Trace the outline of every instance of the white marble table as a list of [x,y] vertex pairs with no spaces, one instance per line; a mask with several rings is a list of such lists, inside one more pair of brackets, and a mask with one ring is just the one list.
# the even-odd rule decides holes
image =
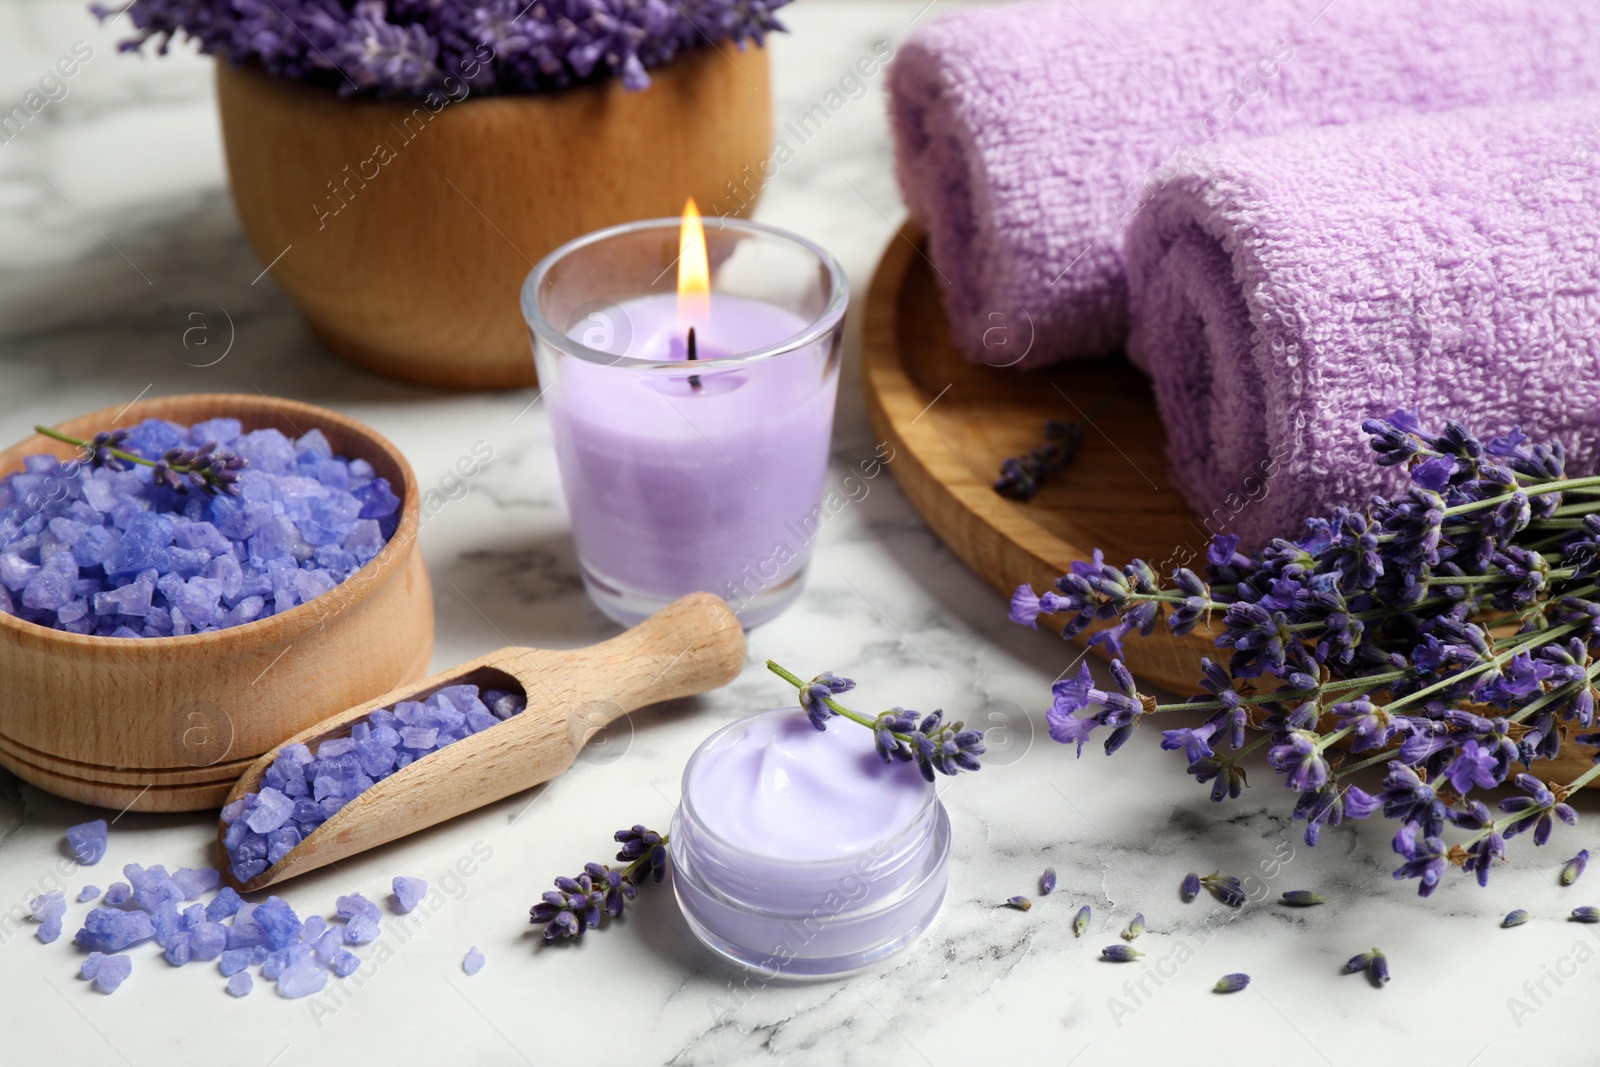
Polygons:
[[[307,1001],[280,1000],[267,985],[235,1003],[210,964],[170,969],[150,945],[135,950],[135,974],[112,998],[76,981],[75,904],[62,941],[42,947],[14,917],[41,887],[110,883],[124,863],[210,864],[214,825],[208,816],[120,815],[105,862],[76,872],[60,851],[63,828],[98,814],[0,775],[0,1054],[5,1063],[264,1064],[362,1062],[577,1063],[582,1056],[639,1064],[846,1063],[950,1067],[1008,1056],[1016,1063],[1360,1064],[1413,1056],[1436,1067],[1589,1059],[1584,1006],[1600,987],[1599,929],[1554,921],[1577,903],[1600,903],[1600,880],[1558,890],[1550,856],[1520,845],[1486,892],[1455,878],[1429,902],[1394,880],[1385,826],[1331,832],[1311,851],[1287,818],[1292,799],[1261,764],[1243,801],[1214,807],[1147,730],[1112,762],[1093,751],[1077,762],[1043,732],[1048,684],[1073,658],[1061,643],[1007,623],[1005,603],[937,542],[886,476],[824,527],[809,589],[789,614],[751,634],[750,667],[728,690],[640,713],[553,784],[289,884],[283,893],[301,912],[323,910],[351,888],[380,897],[395,874],[419,875],[450,890],[425,917],[391,918],[358,975]],[[437,669],[512,640],[570,647],[614,633],[581,593],[542,411],[529,393],[452,396],[362,375],[323,354],[243,240],[226,194],[208,62],[185,54],[158,61],[115,55],[113,38],[68,0],[0,0],[0,101],[8,105],[79,38],[96,49],[63,98],[0,151],[0,441],[18,440],[29,427],[146,394],[259,389],[329,405],[372,423],[405,449],[426,484],[481,440],[495,452],[488,470],[428,524],[422,543],[437,591]],[[828,668],[859,678],[861,706],[940,707],[991,729],[991,768],[944,786],[956,833],[950,894],[940,924],[910,952],[848,981],[767,985],[721,964],[694,942],[667,892],[651,888],[626,921],[574,950],[540,951],[525,911],[552,876],[608,856],[611,831],[636,821],[665,826],[684,759],[716,725],[786,698],[758,663],[771,656],[806,674]],[[827,244],[847,266],[859,294],[902,213],[890,169],[880,76],[866,97],[848,104],[776,175],[758,215]],[[775,42],[779,121],[802,114],[877,40],[899,41],[923,3],[804,0],[786,14],[796,32]],[[1263,893],[1313,886],[1331,899],[1317,910],[1178,902],[1185,871],[1254,874]],[[862,408],[853,334],[833,455],[836,482],[876,446]],[[228,358],[203,370],[182,335],[197,322],[222,331],[225,310],[238,331]],[[1395,979],[1384,991],[1337,972],[1344,958],[1375,944],[1390,954]],[[1143,961],[1118,967],[1096,958],[1136,910],[1147,916]],[[1033,888],[1046,864],[1060,871],[1060,890],[1025,914],[994,905]],[[1227,999],[1208,992],[1220,974],[1250,972],[1253,988]],[[1550,917],[1509,932],[1496,923],[1513,906]],[[1075,941],[1069,920],[1081,902],[1095,907],[1091,933]],[[487,953],[488,968],[469,979],[458,964],[470,945]]]

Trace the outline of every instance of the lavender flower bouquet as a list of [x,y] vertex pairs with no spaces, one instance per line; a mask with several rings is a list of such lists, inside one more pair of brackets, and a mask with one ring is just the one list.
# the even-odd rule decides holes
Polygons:
[[[1600,477],[1566,477],[1561,445],[1531,445],[1520,431],[1484,442],[1453,421],[1435,433],[1406,411],[1364,423],[1380,465],[1409,465],[1410,485],[1404,496],[1308,520],[1301,535],[1246,556],[1236,537],[1218,536],[1208,550],[1209,582],[1188,569],[1176,569],[1165,584],[1143,560],[1116,570],[1095,554],[1041,595],[1021,586],[1012,600],[1011,619],[1032,626],[1041,614],[1065,614],[1064,634],[1074,636],[1100,620],[1115,621],[1089,638],[1111,654],[1114,688],[1100,690],[1087,669],[1056,684],[1048,718],[1052,738],[1078,747],[1104,729],[1106,753],[1116,752],[1145,718],[1177,710],[1209,713],[1201,725],[1163,731],[1161,748],[1183,753],[1190,774],[1218,801],[1239,796],[1246,780],[1240,759],[1264,745],[1268,762],[1298,796],[1293,815],[1307,823],[1305,841],[1314,846],[1323,827],[1380,813],[1399,824],[1392,846],[1402,859],[1396,878],[1416,878],[1423,897],[1435,890],[1447,865],[1461,866],[1483,884],[1512,836],[1527,833],[1544,846],[1556,821],[1577,823],[1568,795],[1600,775],[1594,681],[1600,673]],[[1141,692],[1121,660],[1123,639],[1164,623],[1179,636],[1220,615],[1219,647],[1232,650],[1226,665],[1204,659],[1196,697],[1163,705]],[[1565,783],[1546,783],[1531,773],[1533,762],[1571,754],[1580,745],[1596,764]],[[1387,772],[1376,795],[1354,784],[1355,773],[1382,764]],[[1478,795],[1506,784],[1516,789],[1492,810]]]
[[153,38],[161,55],[180,33],[196,41],[203,53],[225,56],[237,64],[254,63],[276,76],[337,88],[344,95],[419,97],[446,88],[446,78],[468,85],[473,93],[534,93],[619,76],[630,90],[649,85],[648,69],[668,62],[681,51],[731,41],[742,47],[748,39],[760,44],[768,31],[784,29],[773,13],[789,0],[400,0],[277,0],[262,5],[246,0],[133,0],[123,7],[92,6],[102,20],[126,11],[138,33],[120,46],[134,52]]

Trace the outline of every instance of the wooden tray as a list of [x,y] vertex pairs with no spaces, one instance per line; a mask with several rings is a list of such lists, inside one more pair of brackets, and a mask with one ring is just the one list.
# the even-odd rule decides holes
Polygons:
[[[1165,435],[1147,379],[1119,357],[1024,373],[1001,368],[1023,350],[997,346],[996,366],[969,364],[948,339],[939,278],[922,249],[923,234],[908,222],[883,254],[869,290],[864,327],[863,374],[869,412],[876,433],[897,450],[889,468],[922,517],[951,550],[1007,598],[1023,582],[1042,592],[1076,560],[1087,560],[1097,546],[1115,567],[1142,557],[1164,575],[1174,566],[1191,565],[1202,574],[1204,551],[1214,532],[1227,532],[1219,517],[1208,526],[1181,498],[1168,480]],[[1184,697],[1197,691],[1201,657],[1229,654],[1214,645],[1215,631],[1199,628],[1184,638],[1173,637],[1162,624],[1146,638],[1131,636],[1125,643],[1126,663],[1139,678]],[[1043,424],[1048,418],[1076,418],[1086,429],[1076,460],[1026,504],[1007,500],[991,488],[1003,458],[1021,455],[1043,442]],[[1570,741],[1561,759],[1533,764],[1533,773],[1550,781],[1569,781],[1590,767],[1588,751]],[[1091,421],[1086,414],[1110,391],[1111,398]],[[1028,341],[1026,321],[1010,344]],[[1042,615],[1041,626],[1060,624]],[[995,323],[1016,333],[1016,324]]]
[[[1024,373],[1000,367],[1016,359],[1030,340],[1028,323],[996,320],[995,366],[973,365],[950,343],[940,291],[943,283],[922,251],[923,234],[914,223],[907,223],[882,256],[869,292],[864,327],[864,379],[870,416],[876,432],[897,450],[889,469],[921,515],[951,550],[1007,598],[1023,582],[1042,592],[1076,560],[1088,560],[1097,546],[1114,566],[1142,557],[1160,572],[1201,562],[1211,534],[1169,483],[1165,435],[1147,379],[1119,357]],[[1049,418],[1075,418],[1086,430],[1076,460],[1026,504],[1007,500],[991,488],[1004,457],[1018,456],[1043,443],[1043,426]],[[1185,696],[1195,690],[1201,656],[1215,655],[1214,634],[1200,629],[1181,639],[1162,629],[1125,643],[1128,665],[1142,678]],[[1086,415],[1111,393],[1092,421]]]

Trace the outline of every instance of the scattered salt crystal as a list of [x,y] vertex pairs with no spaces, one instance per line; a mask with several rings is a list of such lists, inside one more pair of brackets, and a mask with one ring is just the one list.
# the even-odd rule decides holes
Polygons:
[[234,915],[239,909],[242,902],[237,892],[230,886],[224,886],[217,895],[206,907],[206,917],[214,922],[219,922],[224,918]]
[[294,942],[300,931],[302,924],[288,904],[277,896],[271,896],[262,904],[257,906],[253,914],[254,921],[265,932],[267,945],[275,949],[282,949]]
[[80,903],[95,899],[101,895],[101,890],[96,886],[91,884],[83,886],[76,900]]
[[107,957],[103,952],[94,951],[89,953],[81,965],[79,973],[80,979],[91,980],[96,976],[102,962]]
[[277,988],[280,996],[292,999],[304,997],[319,992],[326,984],[329,972],[314,963],[301,963],[290,967],[283,972],[277,980]]
[[379,924],[377,920],[364,915],[359,915],[352,918],[347,922],[344,935],[345,944],[361,945],[369,943],[377,939],[381,932]]
[[33,918],[40,921],[50,918],[58,918],[65,914],[67,907],[63,891],[52,891],[33,898],[30,902],[30,910]]
[[226,985],[226,991],[231,997],[239,998],[247,995],[253,990],[254,982],[250,974],[245,971],[239,971],[231,976]]
[[125,911],[101,906],[91,910],[86,917],[84,925],[75,936],[75,942],[83,947],[107,952],[116,952],[155,937],[155,930],[149,915],[140,911]]
[[413,877],[400,876],[393,879],[392,888],[398,911],[403,914],[411,912],[427,893],[428,884],[425,880]]
[[111,884],[104,893],[103,903],[110,906],[119,906],[128,902],[132,894],[131,887],[126,883],[118,881]]
[[474,945],[466,954],[462,963],[463,971],[469,975],[475,975],[481,971],[486,962],[484,954]]
[[125,955],[110,955],[100,960],[93,980],[95,987],[105,994],[113,993],[131,973],[131,959]]
[[359,893],[355,893],[337,898],[336,905],[336,914],[341,918],[348,920],[361,916],[377,921],[381,916],[381,912],[377,905]]
[[219,960],[219,972],[226,977],[230,977],[244,970],[250,965],[252,957],[252,950],[248,948],[229,949],[221,953]]
[[106,851],[108,838],[108,824],[103,818],[72,826],[66,832],[66,840],[69,847],[80,863],[87,865],[94,865],[102,859]]
[[184,899],[192,901],[216,888],[220,882],[220,871],[207,867],[197,869],[181,868],[170,876],[172,880],[184,894]]

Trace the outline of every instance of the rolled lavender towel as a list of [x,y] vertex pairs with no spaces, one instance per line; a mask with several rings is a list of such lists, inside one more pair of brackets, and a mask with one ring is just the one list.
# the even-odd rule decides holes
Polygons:
[[1126,341],[1127,313],[1122,234],[1146,182],[1165,180],[1199,147],[1303,128],[1475,105],[1509,104],[1600,91],[1600,4],[1587,0],[1050,0],[956,11],[919,27],[902,46],[889,75],[898,175],[911,215],[927,229],[956,343],[975,361],[1027,367],[1115,351]]
[[1436,424],[1451,416],[1496,434],[1518,425],[1535,440],[1562,440],[1573,472],[1593,473],[1600,457],[1600,96],[1556,102],[1458,111],[1298,132],[1208,150],[1148,197],[1126,235],[1133,327],[1128,352],[1153,377],[1177,484],[1213,533],[1238,533],[1249,543],[1297,532],[1300,520],[1336,504],[1355,504],[1374,491],[1393,492],[1401,475],[1377,466],[1360,429],[1362,420],[1406,407]]

